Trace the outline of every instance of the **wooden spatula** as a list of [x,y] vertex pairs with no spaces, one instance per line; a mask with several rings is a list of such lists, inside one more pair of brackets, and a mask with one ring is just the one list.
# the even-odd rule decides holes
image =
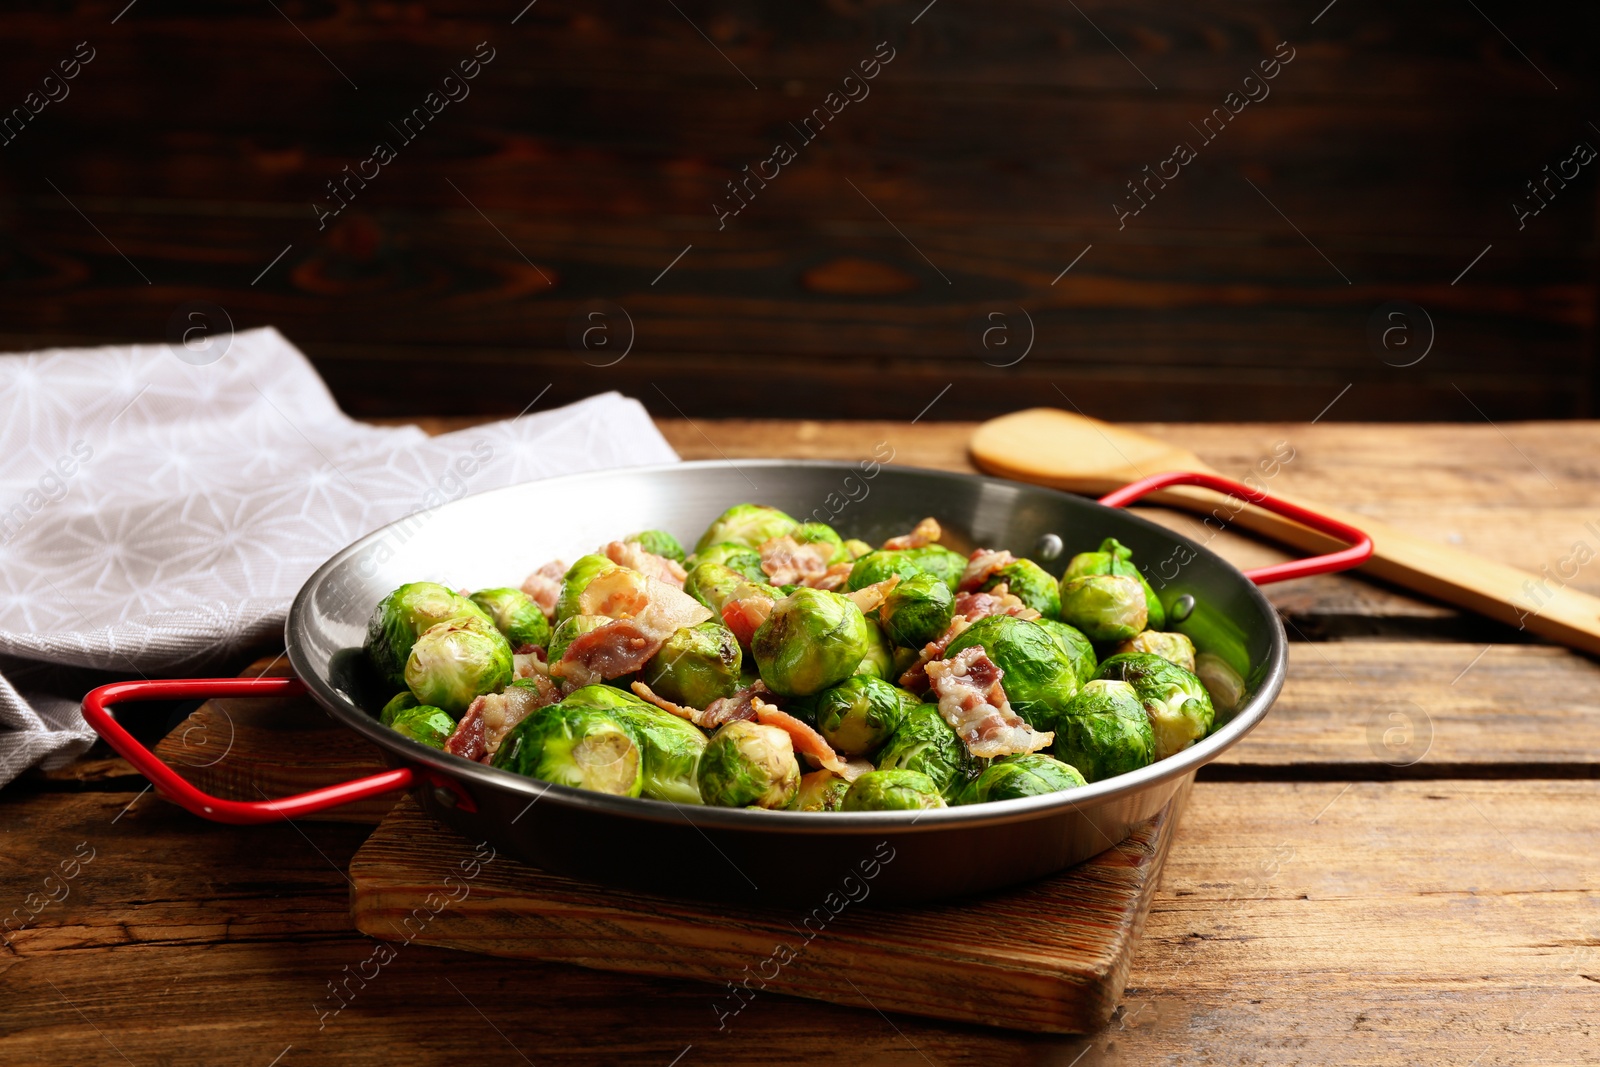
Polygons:
[[[1591,654],[1600,655],[1600,599],[1533,575],[1387,526],[1368,517],[1297,499],[1298,504],[1367,531],[1374,541],[1374,554],[1361,569],[1378,577]],[[1014,413],[983,424],[974,434],[969,447],[976,465],[991,474],[1099,496],[1144,476],[1174,469],[1216,473],[1190,452],[1142,434],[1080,415],[1046,407]],[[1338,545],[1328,537],[1265,510],[1246,506],[1230,522],[1308,552],[1326,552]],[[1221,498],[1206,490],[1183,487],[1152,494],[1146,501],[1208,513],[1218,506]],[[1268,487],[1273,496],[1290,499]]]

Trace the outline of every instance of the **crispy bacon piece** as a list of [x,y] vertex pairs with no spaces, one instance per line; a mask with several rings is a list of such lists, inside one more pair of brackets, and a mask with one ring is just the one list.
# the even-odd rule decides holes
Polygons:
[[1009,551],[977,548],[969,556],[969,560],[958,585],[958,591],[976,591],[997,571],[1016,560]]
[[631,690],[642,699],[653,705],[698,725],[703,712],[688,706],[677,704],[658,695],[643,681],[635,681],[631,683]]
[[886,550],[896,550],[918,548],[940,541],[942,534],[941,526],[935,518],[927,517],[920,521],[909,534],[893,537],[886,541],[882,547]]
[[828,561],[834,551],[834,547],[824,543],[800,544],[791,536],[786,535],[765,541],[760,547],[761,567],[772,585],[810,585],[812,580],[819,579],[829,570]]
[[669,583],[620,566],[593,578],[578,597],[578,611],[583,614],[609,616],[613,621],[576,637],[565,650],[561,659],[549,667],[549,674],[570,686],[582,686],[627,674],[639,669],[677,629],[698,624],[712,617],[709,609]]
[[810,587],[830,591],[836,591],[847,580],[854,566],[853,561],[847,561],[831,565],[822,575],[807,579],[802,583]]
[[1053,732],[1038,732],[1012,711],[1000,683],[1004,672],[990,660],[980,646],[972,646],[947,659],[927,664],[927,673],[937,697],[940,714],[953,728],[974,756],[984,758],[1033,752],[1048,747],[1054,740]]
[[885,580],[845,594],[861,610],[864,615],[874,611],[883,604],[887,596],[899,583],[901,579],[897,573]]
[[749,648],[755,632],[771,613],[774,602],[765,594],[752,594],[729,601],[722,609],[722,620],[743,647]]
[[739,720],[750,720],[756,717],[753,705],[755,699],[771,695],[765,684],[758,680],[749,687],[742,689],[728,697],[719,698],[711,702],[703,712],[697,724],[709,730],[729,722]]
[[954,604],[954,615],[966,618],[970,623],[991,615],[1007,614],[1027,620],[1040,618],[1040,612],[1027,606],[1020,598],[1010,592],[1007,583],[999,583],[991,591],[967,592],[957,593]]
[[445,742],[444,751],[472,761],[483,761],[488,755],[482,711],[487,697],[480,696],[474,700],[457,724],[456,728]]
[[546,658],[546,650],[539,646],[530,646],[527,652],[519,651],[513,655],[514,671],[514,678],[529,678],[537,676],[548,678],[549,670]]
[[843,768],[837,772],[847,781],[852,783],[862,775],[876,769],[872,762],[863,758],[855,758],[844,761]]
[[963,617],[955,616],[947,630],[938,639],[925,645],[919,654],[917,659],[900,677],[900,686],[919,694],[926,692],[930,684],[926,669],[928,664],[942,656],[950,643],[970,626],[970,622]]
[[752,697],[751,706],[757,721],[765,725],[778,727],[789,734],[795,752],[811,759],[818,766],[845,775],[846,763],[832,748],[825,738],[813,728],[797,718],[757,697]]
[[474,700],[445,744],[445,751],[481,762],[487,762],[498,750],[504,738],[514,727],[535,710],[559,701],[560,694],[555,685],[543,676],[535,676],[535,687],[511,686],[499,694],[484,694]]
[[646,551],[636,542],[613,541],[604,546],[601,552],[614,563],[658,579],[679,589],[683,588],[687,574],[684,568],[675,561]]
[[545,564],[526,578],[521,587],[522,591],[526,594],[538,605],[548,618],[553,617],[557,601],[566,570],[566,565],[559,559]]

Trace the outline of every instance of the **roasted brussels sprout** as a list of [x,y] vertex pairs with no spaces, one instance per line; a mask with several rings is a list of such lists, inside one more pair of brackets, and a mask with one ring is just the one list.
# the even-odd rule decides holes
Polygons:
[[681,564],[685,562],[685,552],[679,541],[672,534],[659,530],[647,530],[627,536],[624,541],[639,544],[643,550]]
[[631,731],[642,753],[642,796],[674,803],[698,805],[702,802],[698,783],[699,762],[708,742],[706,735],[695,725],[667,711],[640,701],[615,706],[610,713]]
[[408,691],[396,695],[387,702],[381,710],[379,720],[384,726],[392,725],[395,718],[405,711],[420,706],[415,696]]
[[878,752],[876,762],[878,770],[906,770],[919,772],[931,779],[946,798],[953,798],[976,771],[975,763],[963,742],[933,704],[920,704],[909,711],[888,741]]
[[1027,606],[1038,611],[1046,619],[1058,619],[1060,612],[1060,592],[1057,580],[1031,559],[1015,559],[996,571],[980,588],[987,592],[1002,583]]
[[1077,628],[1094,641],[1118,641],[1133,637],[1146,627],[1146,599],[1142,586],[1135,578],[1116,575],[1088,575],[1063,581],[1060,591],[1061,620]]
[[752,652],[763,682],[777,694],[792,697],[816,693],[849,677],[870,649],[871,634],[864,617],[855,604],[841,594],[803,587],[776,603],[766,621],[756,630],[752,642]]
[[726,723],[712,736],[700,759],[698,784],[703,803],[716,806],[782,808],[794,798],[799,788],[800,772],[790,736],[782,729],[745,720]]
[[507,588],[495,588],[474,592],[470,599],[487,614],[514,649],[526,646],[546,647],[549,643],[551,627],[541,607],[519,589]]
[[1082,775],[1073,767],[1047,755],[1035,753],[1031,754],[1005,756],[995,760],[963,789],[955,803],[965,805],[1043,795],[1073,788],[1086,784]]
[[1132,638],[1121,642],[1114,649],[1114,653],[1145,653],[1157,655],[1193,673],[1195,669],[1195,648],[1193,642],[1185,635],[1180,633],[1146,630]]
[[1067,652],[1080,685],[1092,679],[1098,666],[1098,661],[1092,642],[1080,631],[1071,625],[1055,620],[1041,619],[1034,622],[1050,631]]
[[869,617],[866,621],[869,634],[868,650],[852,674],[866,675],[887,680],[897,677],[893,672],[894,663],[893,649],[880,625]]
[[504,689],[513,679],[512,649],[491,621],[477,616],[468,616],[437,624],[420,635],[412,647],[404,669],[404,682],[419,703],[438,707],[456,717],[464,713],[475,697]]
[[547,663],[554,664],[560,661],[568,646],[576,637],[604,626],[613,621],[607,617],[599,615],[572,615],[557,624],[552,633],[547,650]]
[[1072,558],[1063,574],[1062,586],[1073,579],[1090,575],[1115,575],[1136,578],[1145,592],[1147,627],[1154,630],[1163,630],[1167,621],[1164,607],[1138,568],[1132,561],[1132,551],[1113,538],[1106,538],[1095,552],[1080,553]]
[[1056,758],[1078,770],[1088,782],[1095,782],[1149,765],[1155,757],[1155,743],[1150,719],[1133,687],[1125,682],[1097,678],[1087,683],[1069,703],[1055,724],[1056,736],[1053,750]]
[[744,575],[720,563],[704,563],[696,566],[689,573],[684,586],[684,591],[709,608],[718,618],[728,602],[750,595],[765,595],[775,602],[784,596],[779,589],[763,581],[752,581]]
[[655,693],[669,701],[702,710],[717,698],[731,696],[739,687],[742,662],[742,651],[733,633],[721,623],[713,620],[691,627],[681,628],[668,637],[657,654],[645,663],[639,676]]
[[901,690],[888,682],[866,675],[857,675],[821,693],[814,704],[816,728],[837,753],[852,757],[867,755],[876,750],[892,735],[905,719],[907,710]]
[[761,566],[761,557],[759,552],[741,545],[730,543],[719,543],[697,553],[693,559],[697,567],[709,564],[718,564],[729,568],[751,582],[766,583],[768,578]]
[[420,743],[436,749],[443,749],[446,741],[455,730],[456,719],[438,707],[418,705],[399,712],[388,725],[397,732]]
[[936,783],[925,774],[909,770],[879,770],[864,773],[853,782],[844,798],[842,810],[851,811],[913,810],[943,808],[946,803]]
[[697,543],[695,550],[697,557],[713,545],[724,543],[740,545],[750,549],[759,549],[762,544],[771,539],[793,533],[799,524],[796,520],[776,508],[748,503],[732,506],[710,525]]
[[827,562],[831,565],[850,560],[851,556],[839,534],[830,526],[825,523],[812,521],[803,523],[796,528],[791,535],[798,544],[824,544],[832,546],[834,552]]
[[858,559],[873,551],[873,547],[863,540],[853,538],[844,540],[843,545],[850,559]]
[[1126,653],[1112,656],[1102,662],[1096,677],[1126,682],[1133,687],[1148,714],[1154,732],[1155,758],[1162,759],[1186,748],[1209,733],[1214,722],[1214,709],[1205,687],[1193,673],[1157,655],[1146,653]]
[[883,581],[896,574],[904,581],[919,573],[930,573],[944,581],[953,594],[966,567],[966,558],[940,545],[935,544],[913,549],[881,550],[872,551],[856,560],[845,586],[852,591]]
[[[924,645],[939,638],[949,626],[953,612],[953,595],[943,579],[936,575],[924,572],[905,578],[890,591],[878,613],[886,633],[895,645],[920,649]],[[1051,588],[1054,593],[1054,583],[1051,579]]]
[[832,771],[824,769],[802,775],[798,791],[787,806],[788,811],[831,812],[841,810],[844,798],[850,787],[849,781]]
[[1057,717],[1078,689],[1077,675],[1069,655],[1051,631],[1035,622],[1004,615],[994,615],[980,619],[950,642],[944,655],[948,658],[969,647],[982,646],[989,659],[1004,672],[1000,683],[1013,710],[1038,731],[1052,730]]
[[578,601],[582,592],[594,578],[617,568],[617,564],[605,556],[597,554],[589,554],[580,557],[568,568],[557,599],[553,621],[558,626],[562,621],[578,613],[579,606]]
[[397,688],[404,685],[404,668],[413,645],[419,636],[434,625],[457,618],[475,616],[490,622],[488,615],[475,603],[442,585],[431,582],[415,582],[400,586],[382,599],[369,619],[365,647],[372,664],[381,678],[388,684]]
[[643,783],[643,760],[641,750],[631,731],[620,722],[614,710],[562,702],[535,710],[507,734],[492,761],[493,766],[556,784],[617,795],[640,796]]

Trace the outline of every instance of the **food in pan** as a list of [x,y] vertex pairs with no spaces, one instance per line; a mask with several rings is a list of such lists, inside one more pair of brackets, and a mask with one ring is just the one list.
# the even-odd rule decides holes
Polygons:
[[[672,534],[654,529],[611,542],[569,565],[551,561],[516,587],[457,592],[430,581],[405,584],[380,601],[369,623],[366,650],[376,675],[396,694],[378,714],[381,722],[423,745],[544,781],[606,793],[693,804],[814,812],[916,810],[1051,794],[1132,771],[1188,748],[1216,726],[1214,702],[1195,672],[1196,650],[1187,636],[1162,631],[1167,614],[1124,546],[1112,538],[1072,558],[1059,580],[1035,561],[981,547],[963,556],[942,544],[943,530],[931,517],[877,548],[765,505],[739,504],[717,517],[688,555]],[[1230,691],[1215,706],[1235,707],[1239,695]]]

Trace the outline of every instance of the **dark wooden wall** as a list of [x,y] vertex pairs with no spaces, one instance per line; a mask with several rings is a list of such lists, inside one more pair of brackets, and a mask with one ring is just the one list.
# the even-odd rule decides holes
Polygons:
[[[975,417],[1043,401],[1115,418],[1309,419],[1352,382],[1328,418],[1472,419],[1595,413],[1595,161],[1520,230],[1513,208],[1525,182],[1599,139],[1594,5],[1543,7],[1494,0],[1228,2],[1144,0],[757,3],[752,0],[461,0],[437,3],[281,0],[18,1],[0,13],[0,108],[15,108],[84,40],[96,57],[0,151],[0,346],[162,340],[177,309],[195,300],[221,306],[237,329],[273,323],[313,357],[347,409],[361,415],[517,411],[552,381],[546,404],[618,387],[667,415],[790,414],[911,418],[950,385],[927,418]],[[884,40],[896,56],[812,144],[801,148],[791,128]],[[1295,50],[1263,101],[1248,106],[1208,145],[1191,130],[1282,43]],[[800,155],[720,232],[711,205],[742,166],[767,158],[782,139]],[[485,40],[495,57],[411,144],[391,129]],[[326,229],[317,228],[325,182],[368,157],[379,140],[399,152]],[[1199,155],[1122,230],[1111,205],[1183,140]],[[1426,309],[1436,342],[1416,365],[1427,326],[1410,321],[1411,348],[1373,349],[1367,331],[1374,309],[1400,299]],[[606,301],[609,329],[580,344],[590,301]]]

